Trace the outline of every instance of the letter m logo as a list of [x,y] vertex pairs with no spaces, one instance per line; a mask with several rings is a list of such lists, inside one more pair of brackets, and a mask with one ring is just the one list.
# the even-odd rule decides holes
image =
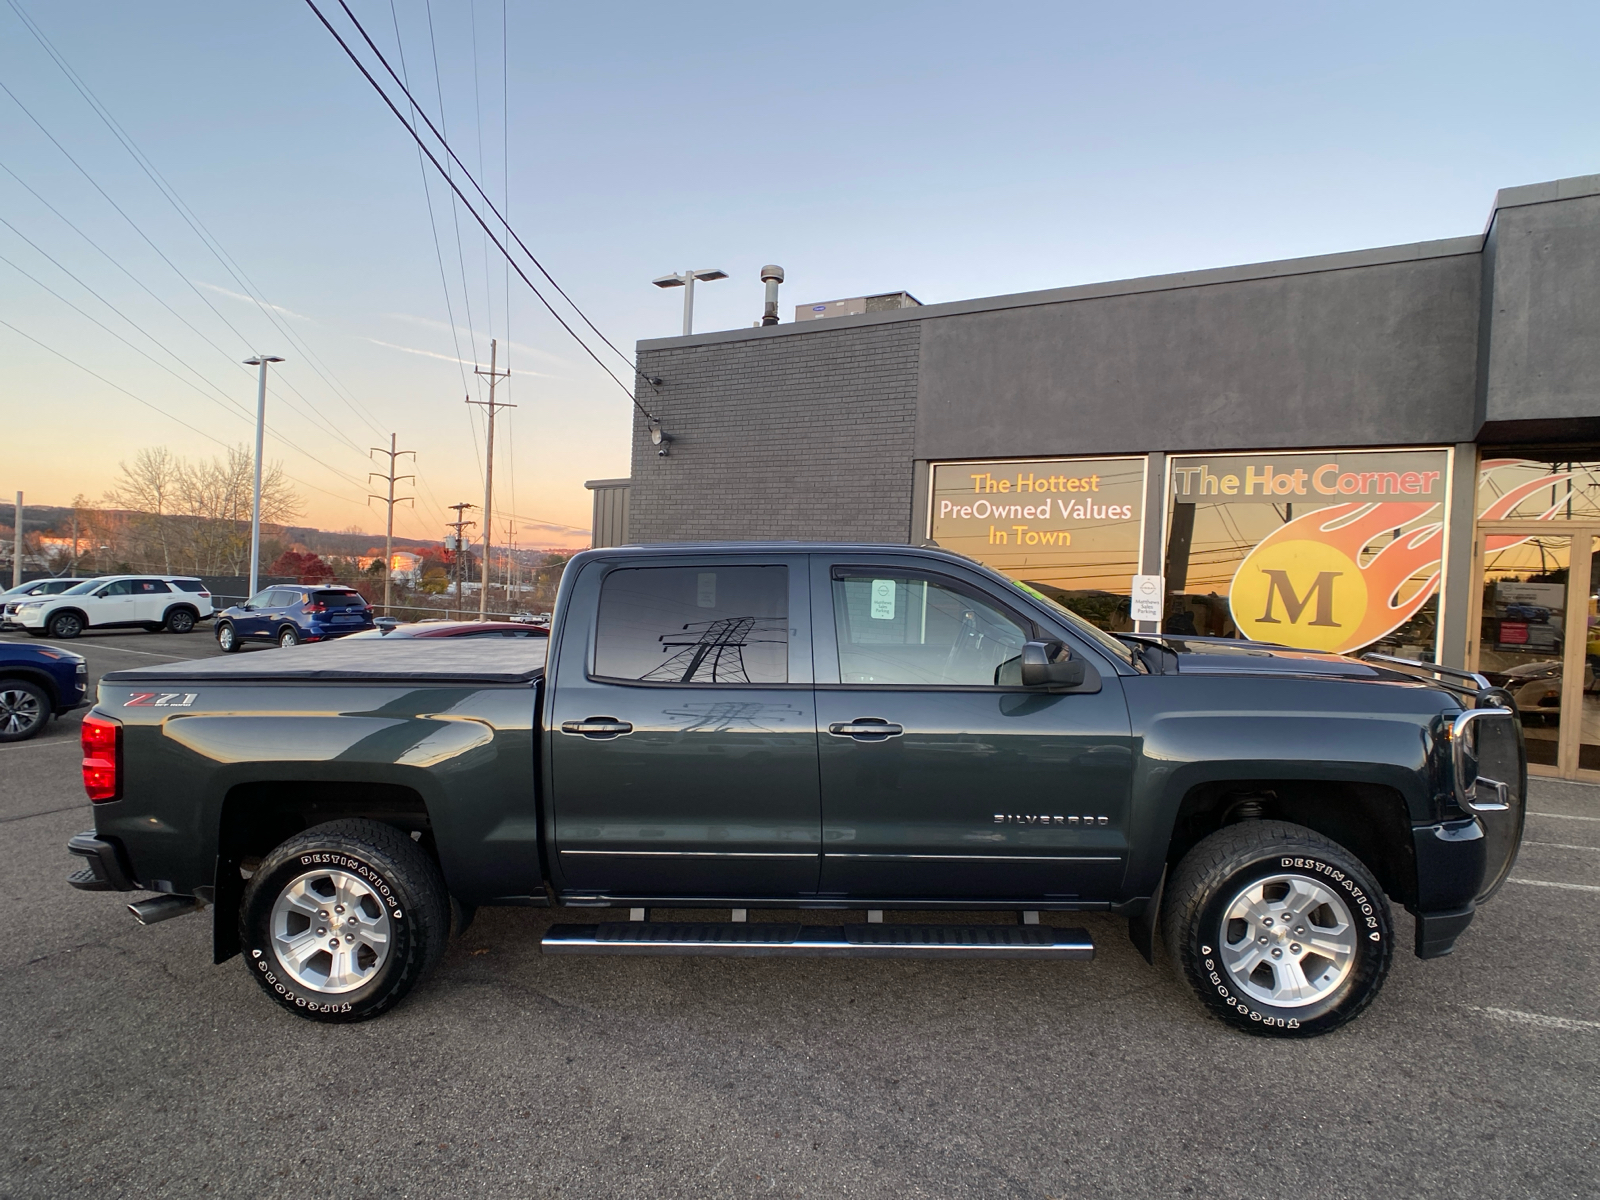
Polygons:
[[1334,582],[1343,572],[1320,571],[1303,596],[1297,594],[1285,569],[1261,568],[1263,574],[1268,575],[1268,582],[1265,611],[1258,621],[1265,624],[1279,624],[1283,623],[1274,615],[1276,599],[1280,599],[1289,624],[1299,624],[1302,615],[1315,599],[1314,614],[1308,625],[1336,627],[1337,623],[1333,620]]

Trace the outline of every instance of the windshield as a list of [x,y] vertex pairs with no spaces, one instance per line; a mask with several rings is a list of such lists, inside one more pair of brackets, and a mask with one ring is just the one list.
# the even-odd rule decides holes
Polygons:
[[86,581],[75,586],[62,593],[64,595],[81,595],[89,593],[102,585],[106,581],[97,579]]
[[1079,615],[1026,584],[1008,577],[1004,577],[1013,587],[1045,605],[1069,624],[1073,631],[1090,640],[1118,660],[1131,665],[1133,661],[1132,651],[1126,645],[1092,624]]

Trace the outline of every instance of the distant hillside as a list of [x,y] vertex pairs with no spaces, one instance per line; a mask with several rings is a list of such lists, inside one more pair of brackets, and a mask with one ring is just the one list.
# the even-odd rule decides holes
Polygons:
[[[372,546],[382,547],[383,534],[330,532],[308,527],[287,527],[273,535],[284,541],[303,544],[315,553],[342,557],[366,554]],[[23,518],[24,532],[61,536],[70,536],[74,511],[71,507],[25,504]],[[394,541],[395,548],[415,550],[443,544],[441,539],[414,539],[395,536]],[[9,538],[14,532],[12,503],[0,501],[0,530]],[[128,515],[125,510],[109,509],[92,506],[99,512],[117,516]]]

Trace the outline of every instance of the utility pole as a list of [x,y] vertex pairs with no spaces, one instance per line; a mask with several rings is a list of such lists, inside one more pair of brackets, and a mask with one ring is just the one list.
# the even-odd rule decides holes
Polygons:
[[384,566],[385,583],[384,594],[384,612],[386,616],[390,615],[392,596],[392,558],[393,510],[396,502],[411,502],[414,508],[414,497],[404,497],[397,499],[394,494],[396,482],[403,479],[415,482],[415,475],[399,476],[395,474],[398,456],[410,454],[415,461],[416,451],[397,451],[397,435],[391,433],[391,447],[386,450],[380,447],[370,448],[369,454],[379,453],[386,454],[389,459],[389,473],[369,472],[369,482],[373,477],[385,479],[387,483],[387,497],[369,494],[369,504],[372,499],[384,501],[387,506],[386,536]]
[[268,364],[285,361],[281,357],[258,354],[245,363],[259,366],[258,385],[258,406],[256,428],[251,540],[250,573],[248,594],[252,599],[258,590],[264,431],[264,426]]
[[13,588],[21,585],[23,545],[23,503],[24,493],[19,490],[16,494],[14,514],[14,551],[12,581]]
[[495,387],[500,379],[509,378],[510,371],[496,372],[497,341],[491,339],[491,366],[487,372],[475,367],[475,375],[487,376],[489,383],[489,398],[486,402],[467,399],[469,405],[486,406],[488,411],[485,480],[485,491],[483,533],[483,560],[481,566],[481,583],[479,620],[486,620],[490,575],[490,545],[492,533],[492,482],[495,418],[497,408],[513,408],[517,405],[495,401]]
[[505,581],[507,592],[508,607],[514,607],[514,602],[511,597],[513,585],[520,591],[520,572],[515,557],[515,533],[516,527],[514,519],[507,519],[506,556],[507,568]]
[[461,583],[461,555],[465,545],[462,531],[465,527],[476,525],[475,521],[465,520],[462,515],[464,511],[477,507],[471,503],[464,502],[449,506],[456,513],[457,520],[446,525],[454,530],[453,550],[455,557],[452,564],[456,588],[456,607],[458,611],[462,608]]

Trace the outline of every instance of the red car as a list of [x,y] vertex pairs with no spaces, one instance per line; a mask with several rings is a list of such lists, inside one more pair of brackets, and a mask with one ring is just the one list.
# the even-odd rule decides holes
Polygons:
[[431,620],[415,623],[397,624],[352,635],[352,639],[394,638],[515,637],[547,638],[550,634],[548,626],[506,621],[477,621]]

